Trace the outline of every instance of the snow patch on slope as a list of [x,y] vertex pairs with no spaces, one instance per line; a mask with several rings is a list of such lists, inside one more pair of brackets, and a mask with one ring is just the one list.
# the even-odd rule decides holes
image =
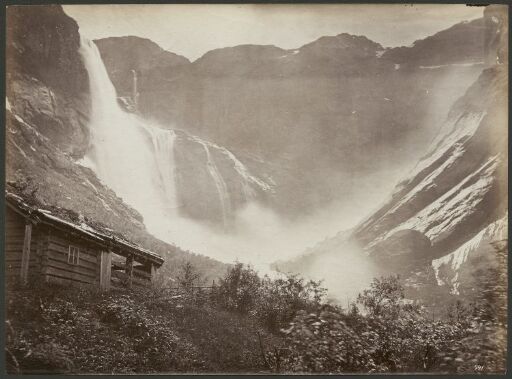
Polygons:
[[[492,223],[483,229],[476,235],[451,253],[432,261],[432,265],[438,285],[449,285],[452,287],[451,291],[454,295],[459,293],[458,289],[459,285],[458,279],[459,277],[459,270],[461,267],[477,249],[485,243],[501,240],[507,237],[508,221],[508,211],[503,218]],[[440,275],[440,269],[445,265],[449,267],[454,274],[451,278],[442,278]]]
[[[237,173],[240,175],[247,185],[251,183],[255,185],[264,191],[268,191],[273,192],[273,187],[262,179],[258,178],[250,173],[245,165],[230,151],[224,147],[220,146],[208,141],[203,140],[196,136],[190,136],[193,140],[203,145],[203,146],[213,148],[219,151],[226,156],[233,162],[233,166]],[[246,194],[249,198],[252,193],[252,189],[246,186]]]
[[416,195],[422,191],[427,190],[435,186],[434,180],[446,170],[447,170],[462,156],[464,152],[464,147],[460,144],[454,144],[454,151],[449,157],[443,164],[433,171],[418,184],[401,199],[388,213],[393,213],[399,208],[404,205],[408,202]]
[[456,118],[450,118],[445,122],[437,136],[432,142],[429,151],[418,163],[403,182],[405,185],[409,182],[421,172],[429,167],[439,159],[451,148],[462,140],[472,136],[478,128],[482,120],[485,116],[487,112],[479,112],[475,113],[468,113]]
[[440,236],[441,233],[450,233],[454,227],[472,212],[481,201],[490,188],[494,180],[493,174],[497,167],[500,160],[497,156],[493,156],[475,171],[464,179],[450,190],[409,219],[391,230],[375,239],[371,246],[387,238],[400,230],[410,229],[419,231],[425,234],[428,238],[432,240]]
[[420,69],[435,69],[447,67],[469,67],[482,65],[485,63],[480,61],[480,62],[457,63],[440,65],[426,66],[419,66]]

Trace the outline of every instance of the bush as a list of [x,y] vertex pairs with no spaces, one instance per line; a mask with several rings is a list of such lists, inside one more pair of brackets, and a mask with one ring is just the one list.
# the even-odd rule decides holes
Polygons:
[[253,310],[258,298],[261,285],[261,281],[258,275],[251,267],[246,267],[241,263],[236,263],[233,267],[229,269],[224,278],[220,279],[219,286],[214,289],[214,297],[218,304],[229,310],[235,311],[242,314],[247,314]]
[[289,323],[296,315],[300,311],[312,311],[319,308],[326,294],[326,290],[320,286],[320,282],[316,282],[311,280],[307,281],[295,275],[291,275],[286,278],[273,280],[267,277],[262,280],[258,298],[255,304],[255,313],[264,326],[270,330],[276,332]]
[[319,307],[325,296],[326,290],[320,286],[321,282],[309,281],[295,275],[290,275],[285,278],[273,279],[266,276],[261,279],[255,271],[249,266],[238,263],[229,270],[224,278],[220,280],[219,286],[214,288],[212,297],[217,304],[225,309],[237,312],[241,314],[254,316],[268,329],[273,332],[278,332],[284,326],[293,319],[299,310],[313,310]]
[[375,279],[348,309],[325,303],[326,291],[319,282],[311,281],[292,275],[278,279],[260,278],[252,268],[236,263],[210,294],[200,291],[188,291],[199,279],[192,265],[183,265],[179,279],[186,291],[178,294],[163,286],[148,289],[114,290],[108,293],[49,285],[13,288],[7,292],[6,360],[9,373],[85,373],[260,372],[270,370],[277,372],[317,373],[451,372],[455,373],[502,372],[506,369],[506,311],[507,289],[505,285],[507,249],[507,245],[497,250],[498,266],[478,273],[483,289],[470,307],[459,301],[447,305],[446,312],[434,319],[423,304],[405,299],[403,286],[398,276]]
[[456,345],[454,341],[462,341],[468,334],[467,329],[470,321],[461,318],[470,313],[460,311],[457,315],[458,319],[446,320],[432,320],[422,306],[404,301],[403,288],[398,277],[391,276],[387,278],[375,279],[370,288],[359,295],[357,302],[347,312],[337,307],[325,306],[312,313],[301,312],[284,332],[286,336],[286,347],[279,358],[281,370],[295,372],[327,373],[374,372],[426,372],[441,371],[442,355]]
[[179,286],[186,290],[191,290],[195,286],[202,284],[202,279],[201,275],[197,270],[194,265],[193,266],[190,262],[186,262],[181,265],[179,275],[178,273],[177,279]]
[[467,326],[468,333],[463,339],[457,340],[442,354],[444,361],[441,365],[444,369],[459,373],[471,372],[484,373],[505,373],[507,366],[507,264],[508,252],[508,240],[494,242],[495,265],[483,270],[478,270],[474,274],[480,286],[469,316],[463,316],[470,321]]
[[207,304],[200,305],[186,297],[178,297],[161,289],[127,290],[116,290],[106,293],[47,285],[31,288],[16,288],[7,292],[7,333],[6,356],[10,373],[101,373],[105,374],[118,373],[226,372],[230,371],[257,372],[265,369],[257,338],[258,329],[243,318],[217,309]]

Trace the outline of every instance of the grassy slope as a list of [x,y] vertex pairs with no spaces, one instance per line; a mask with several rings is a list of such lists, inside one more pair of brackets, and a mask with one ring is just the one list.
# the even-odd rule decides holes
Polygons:
[[45,285],[31,288],[12,288],[7,291],[7,311],[6,318],[8,370],[13,373],[107,373],[194,372],[263,372],[265,368],[258,339],[258,331],[263,337],[263,342],[275,337],[267,334],[249,318],[245,318],[214,308],[199,297],[185,298],[152,289],[136,291],[113,291],[107,294],[81,289]]

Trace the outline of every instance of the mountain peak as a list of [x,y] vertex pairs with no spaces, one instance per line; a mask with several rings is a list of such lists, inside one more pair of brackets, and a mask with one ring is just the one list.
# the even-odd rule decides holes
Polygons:
[[110,49],[122,50],[129,57],[135,55],[143,55],[147,58],[153,58],[153,56],[163,56],[166,62],[165,65],[172,65],[172,66],[191,63],[186,57],[185,57],[164,49],[159,45],[150,39],[133,35],[127,35],[129,36],[111,37],[100,39],[94,41],[99,47],[101,52],[107,51]]
[[431,66],[458,63],[476,63],[482,61],[482,53],[484,50],[484,40],[486,25],[483,18],[479,18],[471,21],[463,21],[433,35],[416,41],[410,47],[398,47],[387,50],[383,57],[391,61],[396,64],[404,64],[416,66]]
[[312,49],[321,48],[336,49],[359,48],[359,49],[375,51],[384,49],[380,44],[373,41],[364,36],[353,35],[346,33],[342,33],[335,36],[323,36],[312,42],[302,46],[300,49]]

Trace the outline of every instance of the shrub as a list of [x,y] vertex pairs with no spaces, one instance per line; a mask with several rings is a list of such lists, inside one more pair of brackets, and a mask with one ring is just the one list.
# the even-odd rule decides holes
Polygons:
[[302,310],[307,311],[312,311],[319,308],[326,294],[326,290],[322,288],[320,282],[316,282],[311,280],[307,281],[295,275],[289,275],[288,277],[273,280],[267,277],[262,280],[258,298],[255,304],[255,313],[265,327],[274,332],[278,331],[293,319],[297,313]]
[[422,306],[404,301],[403,288],[398,277],[391,277],[375,279],[369,288],[359,295],[357,301],[347,312],[338,307],[326,306],[312,313],[301,312],[284,332],[286,336],[286,346],[280,358],[280,368],[286,371],[297,372],[328,373],[367,372],[405,372],[440,371],[443,353],[467,336],[468,320],[464,318],[468,313],[461,310],[453,320],[432,320]]
[[218,309],[207,302],[200,303],[187,296],[178,296],[161,288],[151,289],[113,290],[107,293],[48,285],[32,288],[15,288],[7,293],[7,334],[6,355],[9,373],[100,373],[104,374],[119,373],[230,372],[257,372],[265,369],[256,333],[266,333],[244,317]]
[[193,287],[202,284],[202,276],[197,270],[194,265],[187,261],[182,264],[180,268],[180,272],[178,274],[177,279],[179,286],[185,289],[185,290],[189,290]]
[[212,299],[219,305],[225,309],[235,311],[241,314],[254,316],[268,329],[273,332],[277,332],[295,317],[299,310],[314,310],[320,306],[327,291],[321,287],[321,283],[310,280],[308,281],[296,275],[289,275],[284,278],[272,279],[267,276],[260,278],[256,272],[249,266],[238,263],[228,271],[226,275],[214,289]]
[[255,271],[250,267],[246,267],[241,263],[237,263],[229,269],[224,278],[220,279],[218,287],[215,288],[214,297],[217,302],[226,309],[235,311],[242,314],[247,314],[253,310],[258,298],[261,287],[261,280]]

